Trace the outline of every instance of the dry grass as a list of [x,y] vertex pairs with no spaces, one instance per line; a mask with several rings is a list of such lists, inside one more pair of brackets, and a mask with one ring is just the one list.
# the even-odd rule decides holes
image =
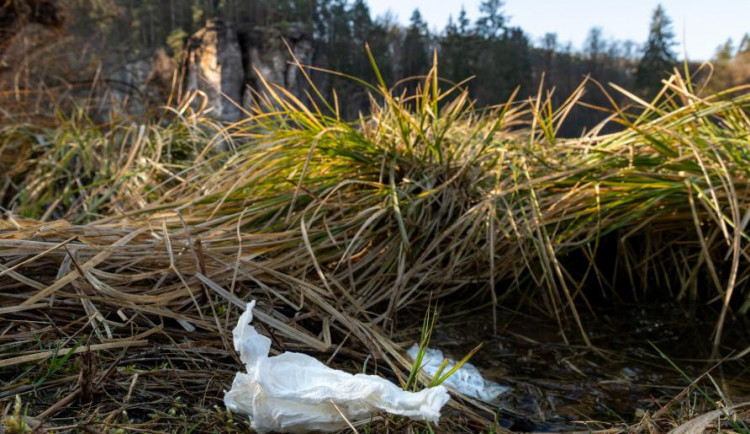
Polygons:
[[[382,84],[373,88],[372,116],[347,123],[318,96],[308,106],[270,84],[264,101],[237,124],[222,126],[203,115],[197,95],[155,120],[95,125],[79,114],[54,128],[9,124],[1,129],[0,161],[6,174],[0,196],[8,208],[0,225],[1,400],[21,395],[40,423],[107,430],[241,429],[245,424],[223,411],[222,396],[239,364],[231,349],[231,331],[239,308],[250,298],[259,299],[258,319],[279,350],[306,351],[356,371],[372,355],[380,373],[405,381],[409,365],[395,331],[399,312],[425,308],[431,298],[454,303],[455,309],[482,302],[519,302],[529,311],[554,316],[562,327],[571,320],[582,333],[564,338],[589,342],[576,308],[586,305],[586,288],[593,280],[609,294],[631,288],[635,297],[646,297],[659,286],[678,300],[711,298],[722,306],[714,346],[721,353],[722,329],[728,316],[748,309],[747,233],[750,156],[748,149],[750,95],[738,90],[703,98],[679,75],[673,75],[656,101],[632,100],[639,109],[615,110],[612,121],[626,125],[621,133],[602,135],[596,130],[579,139],[557,139],[556,132],[583,88],[562,107],[553,108],[544,96],[479,112],[458,87],[443,91],[434,68],[415,95],[394,95]],[[455,404],[472,423],[484,426],[477,403]],[[617,258],[612,270],[600,269],[597,259],[603,255]],[[618,238],[615,250],[598,251],[606,235]],[[584,266],[565,263],[568,254],[584,257]],[[23,155],[21,162],[6,155]]]

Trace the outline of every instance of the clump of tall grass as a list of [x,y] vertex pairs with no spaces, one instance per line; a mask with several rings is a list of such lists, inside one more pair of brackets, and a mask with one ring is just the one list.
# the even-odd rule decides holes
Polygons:
[[[635,106],[625,110],[613,103],[612,121],[624,125],[621,132],[605,135],[595,131],[578,139],[558,139],[557,132],[584,89],[580,89],[558,108],[542,95],[525,103],[510,102],[487,110],[476,110],[463,89],[442,84],[434,67],[413,94],[395,95],[382,81],[373,87],[372,115],[357,122],[342,121],[335,105],[312,103],[309,107],[282,89],[271,86],[247,120],[232,127],[232,134],[246,143],[219,168],[185,182],[200,189],[169,205],[201,221],[223,215],[222,222],[242,220],[242,230],[283,233],[291,238],[280,242],[289,258],[302,258],[303,264],[285,263],[285,268],[305,280],[311,276],[335,294],[341,290],[364,311],[379,311],[378,321],[391,317],[403,307],[421,304],[433,290],[444,296],[461,291],[468,300],[489,295],[494,301],[529,287],[546,288],[539,308],[553,314],[568,309],[577,321],[576,300],[585,298],[581,276],[574,276],[559,259],[560,253],[581,250],[589,260],[585,274],[593,274],[601,285],[615,287],[623,279],[633,288],[649,283],[667,288],[677,298],[697,298],[700,287],[713,286],[723,305],[719,324],[723,324],[737,283],[747,279],[740,275],[746,217],[741,214],[747,191],[748,94],[733,91],[705,98],[697,95],[690,80],[674,74],[654,101],[647,101],[616,87]],[[610,276],[596,266],[598,241],[610,233],[619,239],[618,265]],[[296,244],[302,255],[289,253],[287,246]],[[720,342],[721,325],[714,345]]]
[[203,151],[211,150],[207,146],[222,129],[221,125],[198,112],[186,113],[188,105],[166,111],[164,119],[125,120],[115,123],[96,124],[81,108],[68,115],[59,114],[59,123],[53,128],[44,128],[29,124],[10,124],[0,127],[0,163],[5,171],[3,189],[0,193],[0,203],[22,216],[38,218],[43,221],[51,219],[64,219],[74,223],[84,223],[146,205],[156,200],[153,191],[156,187],[170,186],[178,182],[185,171],[189,171],[195,157]]

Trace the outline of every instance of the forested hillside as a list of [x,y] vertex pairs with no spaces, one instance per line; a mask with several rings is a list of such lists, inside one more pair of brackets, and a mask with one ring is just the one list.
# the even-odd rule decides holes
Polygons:
[[[479,18],[471,22],[462,8],[439,32],[431,29],[416,9],[405,26],[390,15],[373,17],[365,0],[173,0],[158,2],[142,0],[76,0],[69,3],[49,1],[11,2],[20,8],[18,20],[32,28],[16,37],[4,56],[2,71],[8,79],[2,86],[37,90],[42,80],[45,87],[65,86],[85,94],[94,80],[103,79],[116,88],[122,80],[133,88],[131,75],[142,75],[159,84],[162,91],[148,96],[163,103],[176,84],[171,76],[185,60],[188,40],[212,19],[227,24],[237,32],[245,63],[249,62],[247,46],[254,43],[267,50],[286,51],[283,41],[306,39],[312,44],[302,62],[373,82],[376,76],[364,48],[368,43],[386,83],[395,84],[400,80],[426,73],[431,64],[434,51],[440,59],[440,77],[453,83],[464,82],[480,107],[505,102],[517,89],[516,100],[553,90],[552,101],[560,105],[589,76],[606,87],[610,82],[649,95],[661,87],[661,79],[675,67],[684,68],[673,49],[674,38],[668,13],[659,7],[651,18],[650,35],[644,35],[645,44],[605,39],[599,26],[591,29],[583,47],[575,47],[550,33],[535,41],[504,14],[502,0],[486,0],[480,4]],[[749,81],[750,41],[747,37],[736,47],[729,41],[717,51],[714,72],[705,67],[699,72],[702,80],[713,74],[713,88],[725,88]],[[344,115],[351,118],[370,109],[366,88],[347,78],[325,73],[312,73],[317,86],[329,95],[334,88]],[[570,114],[561,134],[576,135],[600,121],[607,113],[578,107]],[[55,5],[65,21],[41,33],[34,17],[41,4]],[[599,87],[590,83],[582,101],[596,107],[612,106]],[[245,85],[258,88],[258,81],[247,77]],[[137,67],[137,62],[157,64],[149,68]],[[699,64],[689,64],[688,69],[698,71]],[[140,97],[125,89],[130,98]]]

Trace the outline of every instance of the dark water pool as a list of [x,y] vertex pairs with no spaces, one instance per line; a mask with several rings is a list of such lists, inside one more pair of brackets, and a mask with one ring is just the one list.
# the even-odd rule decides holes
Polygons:
[[[501,311],[495,334],[491,312],[487,309],[440,319],[431,342],[451,356],[459,358],[480,341],[485,345],[471,360],[487,378],[511,387],[512,391],[502,396],[492,407],[497,409],[498,425],[516,431],[553,431],[590,430],[633,426],[647,415],[652,416],[670,402],[669,410],[656,415],[665,419],[653,422],[667,424],[679,420],[681,412],[714,410],[716,401],[745,402],[750,400],[750,355],[739,358],[734,357],[750,346],[750,335],[746,319],[734,318],[727,324],[722,354],[726,358],[720,362],[711,359],[712,337],[716,317],[705,313],[703,318],[690,311],[668,305],[645,307],[624,306],[597,310],[596,314],[583,314],[582,320],[594,348],[586,347],[574,324],[565,325],[567,344],[555,320]],[[681,395],[695,378],[698,382]]]

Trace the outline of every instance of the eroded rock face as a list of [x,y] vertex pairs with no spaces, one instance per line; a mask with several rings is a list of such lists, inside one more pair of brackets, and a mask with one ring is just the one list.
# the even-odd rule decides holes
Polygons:
[[142,59],[127,63],[115,70],[108,73],[97,115],[103,121],[111,120],[111,112],[129,115],[140,115],[145,113],[149,107],[158,107],[166,101],[171,91],[172,81],[175,70],[173,62],[164,49],[158,49],[149,60]]
[[[262,95],[268,93],[260,76],[268,83],[281,86],[303,101],[309,85],[296,64],[294,57],[301,65],[310,65],[313,59],[314,49],[313,41],[299,25],[291,25],[284,34],[278,28],[265,28],[255,30],[249,39],[247,50],[248,67],[247,76],[249,86]],[[256,99],[252,92],[246,91],[244,101],[245,105],[252,105]],[[285,39],[289,46],[284,43]]]
[[242,58],[242,54],[236,31],[233,26],[220,20],[209,20],[204,28],[195,33],[189,40],[187,50],[188,56],[186,81],[188,90],[199,90],[205,93],[216,117],[230,121],[237,120],[240,116],[240,111],[237,106],[241,103],[245,75]]
[[309,84],[295,63],[294,57],[304,66],[313,63],[314,42],[302,25],[289,24],[284,31],[274,27],[256,28],[250,31],[238,33],[233,26],[220,20],[210,20],[205,27],[190,37],[187,44],[187,50],[185,85],[187,91],[199,90],[205,93],[215,116],[224,120],[235,121],[241,116],[241,111],[230,100],[247,107],[253,106],[269,95],[264,82],[283,87],[296,97],[304,101]]
[[139,60],[125,64],[112,74],[111,73],[108,99],[112,101],[111,108],[117,109],[126,107],[136,113],[141,113],[143,110],[143,104],[148,101],[148,95],[150,90],[148,86],[148,81],[151,69],[150,63],[145,60]]

